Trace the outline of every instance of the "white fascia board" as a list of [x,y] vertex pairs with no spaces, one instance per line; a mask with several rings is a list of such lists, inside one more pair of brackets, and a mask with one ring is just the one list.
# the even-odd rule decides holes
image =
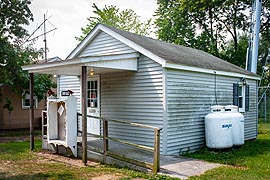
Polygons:
[[133,71],[137,71],[137,60],[136,58],[134,59],[123,59],[117,60],[99,61],[94,61],[87,63],[85,63],[86,66],[95,67],[111,69],[128,70]]
[[22,65],[22,70],[32,71],[33,70],[45,69],[58,67],[72,65],[80,64],[81,62],[81,60],[79,59],[69,59],[71,60],[66,60],[52,63],[36,64],[29,65],[23,66]]
[[160,64],[162,66],[164,66],[166,62],[163,58],[161,58],[158,56],[147,50],[135,43],[124,37],[110,29],[104,26],[100,25],[99,28],[101,30],[108,34],[117,39],[123,43],[137,51],[153,60]]
[[90,56],[82,57],[80,58],[82,63],[89,63],[98,61],[102,61],[113,60],[125,59],[138,58],[140,56],[139,53],[128,53],[126,54],[115,55],[95,56]]
[[100,30],[99,28],[100,24],[96,26],[78,45],[68,56],[66,59],[71,59],[75,57],[88,45],[90,41],[92,41],[93,38],[98,34]]
[[218,70],[213,70],[201,68],[188,66],[182,65],[171,63],[166,62],[164,67],[166,68],[179,69],[187,71],[202,72],[200,73],[214,74],[215,71],[217,75],[229,76],[232,77],[243,77],[249,79],[258,80],[262,79],[260,77],[252,76],[247,75],[239,73],[231,72],[222,71]]

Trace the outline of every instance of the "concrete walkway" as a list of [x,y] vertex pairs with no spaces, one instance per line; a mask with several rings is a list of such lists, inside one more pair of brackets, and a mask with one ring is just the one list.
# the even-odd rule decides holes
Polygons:
[[[191,176],[202,175],[205,171],[221,166],[220,164],[210,163],[195,159],[178,156],[166,156],[160,155],[160,174],[162,174],[182,179],[186,179]],[[153,152],[146,151],[132,147],[109,141],[109,151],[113,153],[144,162],[153,163]],[[103,158],[102,154],[96,153],[98,149],[103,150],[103,143],[101,139],[96,138],[92,137],[88,137],[88,158],[93,160],[102,162]],[[108,157],[107,160],[107,164],[116,164],[120,166],[125,166],[142,171],[149,171],[149,169],[144,168],[112,158]],[[81,149],[79,142],[78,151],[78,155],[81,156]],[[80,142],[80,137],[77,141]]]
[[221,166],[220,164],[216,164],[202,161],[200,160],[182,157],[183,156],[162,156],[161,159],[160,164],[161,162],[161,168],[160,173],[163,174],[168,175],[172,177],[176,177],[182,179],[186,179],[191,176],[194,176],[203,174],[205,171]]

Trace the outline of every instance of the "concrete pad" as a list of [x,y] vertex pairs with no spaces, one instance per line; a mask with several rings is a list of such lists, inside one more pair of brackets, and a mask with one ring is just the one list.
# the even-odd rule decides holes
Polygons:
[[200,175],[204,173],[205,171],[221,166],[220,164],[211,163],[202,161],[200,160],[178,156],[161,156],[160,165],[161,163],[160,170],[160,174],[163,174],[168,175],[172,177],[176,177],[182,179],[186,179],[191,176]]

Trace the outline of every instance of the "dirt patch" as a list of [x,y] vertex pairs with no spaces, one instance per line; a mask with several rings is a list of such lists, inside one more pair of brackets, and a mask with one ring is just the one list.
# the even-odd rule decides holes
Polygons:
[[120,175],[119,176],[116,174],[104,174],[106,175],[96,176],[98,177],[93,177],[92,180],[117,180],[123,177]]
[[[37,156],[46,158],[47,159],[51,161],[55,161],[67,164],[69,165],[81,167],[85,167],[84,164],[83,164],[81,159],[74,158],[70,157],[66,157],[61,155],[56,154],[53,152],[45,150],[43,150],[41,151],[36,153]],[[93,162],[92,161],[88,161],[87,166],[95,167],[100,165],[99,163]]]

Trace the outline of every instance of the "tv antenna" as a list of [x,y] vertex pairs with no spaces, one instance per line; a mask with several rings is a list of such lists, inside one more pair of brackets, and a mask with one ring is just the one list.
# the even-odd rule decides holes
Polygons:
[[[48,20],[52,17],[51,16],[48,18],[47,19],[46,14],[44,14],[44,19],[42,23],[29,35],[25,42],[25,43],[31,41],[32,41],[42,36],[43,36],[44,48],[44,54],[45,62],[47,62],[47,50],[48,50],[47,46],[47,42],[46,35],[51,32],[55,31],[57,28]],[[31,37],[43,26],[43,33],[36,36],[32,38]],[[46,22],[49,22],[54,28],[47,31],[46,30]]]

